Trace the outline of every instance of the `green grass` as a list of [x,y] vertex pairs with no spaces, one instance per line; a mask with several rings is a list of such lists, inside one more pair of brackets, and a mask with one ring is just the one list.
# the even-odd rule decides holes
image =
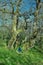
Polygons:
[[43,65],[43,54],[34,49],[31,49],[27,51],[23,51],[23,53],[19,54],[15,51],[17,50],[12,49],[14,50],[9,50],[6,48],[2,47],[2,49],[0,46],[0,65]]

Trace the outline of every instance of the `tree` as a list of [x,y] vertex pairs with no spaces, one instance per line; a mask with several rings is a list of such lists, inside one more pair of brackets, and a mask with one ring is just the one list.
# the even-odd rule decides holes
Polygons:
[[[28,46],[29,49],[30,47],[32,48],[32,47],[34,47],[34,44],[37,39],[38,35],[42,34],[40,33],[40,30],[41,30],[42,26],[41,27],[39,26],[39,17],[40,19],[43,18],[43,15],[40,16],[39,12],[40,14],[41,0],[35,0],[36,3],[36,8],[34,12],[32,12],[32,6],[29,11],[26,11],[27,12],[21,13],[21,11],[20,11],[20,6],[21,6],[21,4],[24,2],[22,0],[14,0],[14,1],[11,1],[11,0],[8,1],[6,2],[5,0],[4,3],[2,2],[0,7],[0,12],[2,13],[0,15],[2,15],[3,14],[3,16],[1,16],[1,19],[5,22],[1,22],[1,27],[5,27],[9,32],[7,38],[10,37],[8,41],[8,48],[12,48],[13,46],[16,47],[16,46],[19,46],[19,45],[24,44],[25,45],[26,44]],[[23,20],[21,24],[21,19],[19,23],[19,18],[21,18]],[[6,9],[7,6],[9,7],[9,9]],[[21,18],[22,16],[23,18]],[[19,27],[20,24],[20,27]],[[10,36],[9,36],[10,33]],[[7,3],[7,2],[9,2]],[[6,6],[6,5],[8,5]],[[9,10],[10,9],[10,11]],[[32,17],[34,17],[32,18]],[[3,3],[3,4],[2,4]],[[25,4],[25,3],[24,3]],[[23,19],[24,19],[24,20]],[[7,23],[6,23],[7,22]],[[41,24],[42,25],[42,24]]]

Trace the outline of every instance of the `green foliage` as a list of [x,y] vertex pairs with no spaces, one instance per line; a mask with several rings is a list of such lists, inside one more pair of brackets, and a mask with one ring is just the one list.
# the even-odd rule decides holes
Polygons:
[[0,48],[0,64],[7,65],[43,65],[43,55],[39,52],[37,50],[33,49],[27,51],[23,51],[23,53],[21,54],[19,54],[15,51],[17,50],[9,50],[6,48],[2,48],[4,47]]

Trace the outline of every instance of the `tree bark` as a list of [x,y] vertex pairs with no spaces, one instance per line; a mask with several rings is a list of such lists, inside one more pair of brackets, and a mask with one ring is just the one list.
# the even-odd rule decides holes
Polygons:
[[16,5],[17,9],[16,8],[15,16],[13,16],[14,12],[14,8],[12,8],[12,15],[13,19],[12,23],[13,23],[12,28],[11,32],[12,30],[12,36],[8,43],[8,48],[13,48],[14,43],[16,40],[17,34],[19,33],[17,29],[18,21],[19,9],[19,5],[22,0],[18,0]]

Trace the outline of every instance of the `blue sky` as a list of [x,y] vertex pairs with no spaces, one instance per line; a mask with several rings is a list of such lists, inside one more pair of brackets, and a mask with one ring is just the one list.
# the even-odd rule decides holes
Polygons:
[[33,8],[33,10],[36,6],[35,0],[23,0],[24,4],[23,2],[21,9],[23,10],[21,10],[22,12],[27,11],[29,11],[30,8]]
[[[31,7],[33,12],[34,11],[36,7],[36,3],[35,0],[23,0],[24,4],[21,4],[24,6],[21,7],[22,11],[22,12],[30,10]],[[43,2],[43,0],[40,1]]]
[[[26,11],[29,11],[31,7],[33,12],[35,10],[36,4],[35,0],[22,0],[22,2],[24,2],[24,3],[22,3],[22,5],[20,9],[22,13]],[[9,0],[0,0],[0,4],[1,4],[1,2],[7,2],[8,4]],[[11,8],[9,6],[6,6],[6,9],[8,9],[9,11],[11,11]],[[1,21],[3,21],[1,20],[1,15],[0,15],[0,24],[1,24]],[[14,0],[11,0],[13,2]],[[43,0],[40,0],[43,1]],[[3,4],[2,4],[3,5]],[[1,14],[1,13],[0,13]]]
[[[22,12],[28,11],[31,7],[33,11],[34,11],[35,6],[36,8],[36,4],[35,0],[23,0],[21,1],[25,3],[22,3],[21,9],[21,13]],[[9,0],[0,0],[0,1],[5,2],[7,2],[8,4]],[[11,0],[13,2],[16,0]],[[43,1],[43,0],[40,0],[42,1]],[[7,8],[7,7],[6,6],[6,8]],[[8,6],[8,8],[9,8],[9,7]]]
[[[35,5],[35,0],[22,0],[21,12],[27,11],[32,7],[33,8],[34,7],[35,9],[36,3]],[[9,3],[9,0],[0,0],[0,1]],[[10,0],[13,2],[15,0]],[[23,4],[23,2],[24,2],[24,3]],[[0,2],[0,4],[1,4],[1,3]]]

